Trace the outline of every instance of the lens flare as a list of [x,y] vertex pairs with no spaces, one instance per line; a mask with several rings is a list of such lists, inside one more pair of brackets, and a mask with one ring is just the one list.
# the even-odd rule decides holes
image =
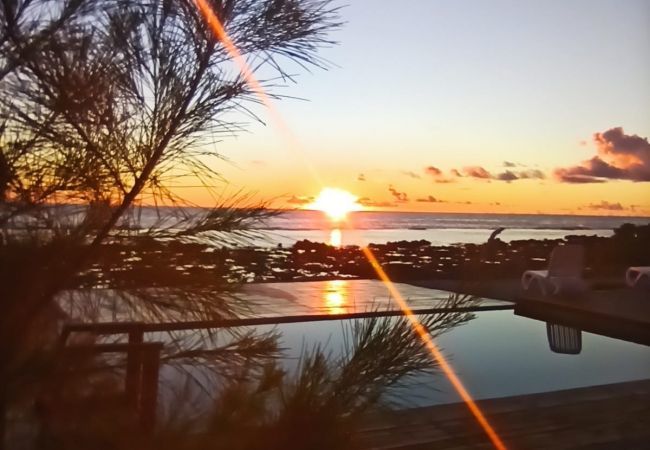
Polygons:
[[381,266],[372,252],[367,246],[361,249],[379,277],[388,289],[391,295],[397,302],[399,306],[404,312],[410,322],[413,329],[420,338],[462,399],[466,404],[477,421],[482,427],[492,442],[495,448],[502,450],[506,449],[505,445],[489,423],[442,353],[433,341],[432,337],[419,320],[413,313],[401,294],[397,289]]
[[240,51],[230,38],[221,22],[211,6],[206,0],[193,0],[194,4],[215,36],[222,44],[226,51],[238,68],[249,88],[253,91],[260,101],[268,110],[270,119],[274,126],[283,136],[288,145],[288,147],[307,169],[312,177],[321,184],[319,175],[311,163],[300,150],[300,146],[298,140],[286,123],[282,116],[272,103],[271,99],[255,76],[252,69]]

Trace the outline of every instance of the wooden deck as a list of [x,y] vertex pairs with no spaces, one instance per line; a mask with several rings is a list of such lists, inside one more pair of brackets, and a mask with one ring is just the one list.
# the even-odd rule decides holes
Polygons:
[[414,282],[417,286],[461,292],[493,299],[515,302],[515,314],[543,321],[574,327],[585,331],[643,344],[650,345],[650,291],[616,286],[606,289],[601,288],[611,283],[592,283],[592,288],[583,295],[567,297],[542,296],[522,292],[519,280],[509,279],[488,281],[470,284],[447,280],[438,280]]
[[[646,449],[650,438],[650,380],[630,382],[505,398],[478,401],[479,406],[506,445],[510,449]],[[472,449],[486,449],[493,448],[486,435],[476,422],[465,405],[459,403],[377,414],[369,418],[358,438],[363,447],[379,450]]]

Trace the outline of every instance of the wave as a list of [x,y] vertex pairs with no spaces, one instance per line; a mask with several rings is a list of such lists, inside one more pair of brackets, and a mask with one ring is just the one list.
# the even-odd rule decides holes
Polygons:
[[[281,227],[257,226],[252,228],[261,231],[319,231],[328,230],[334,228],[338,228],[343,230],[374,231],[388,230],[392,231],[409,230],[415,231],[438,230],[495,230],[497,226],[488,227],[470,226],[434,226],[430,227],[408,226],[391,226],[389,225],[381,227],[350,227],[331,225],[321,227],[290,227],[292,226]],[[581,231],[611,229],[609,228],[601,228],[582,226],[558,226],[554,227],[544,226],[532,226],[528,227],[516,226],[504,226],[502,227],[512,230],[550,230],[573,231]]]
[[[257,230],[277,232],[312,232],[329,230],[335,227],[343,230],[376,231],[385,230],[400,231],[459,230],[492,230],[501,227],[511,230],[559,230],[568,231],[613,230],[625,223],[641,225],[650,223],[650,217],[588,216],[561,215],[503,214],[390,212],[368,211],[352,212],[346,221],[338,225],[331,222],[321,212],[302,210],[285,211],[251,227]],[[156,227],[173,224],[181,219],[191,220],[208,210],[200,208],[143,207],[122,225],[138,228]],[[73,219],[81,211],[79,206],[61,205],[54,207],[60,209]]]
[[271,219],[264,225],[260,225],[258,229],[293,231],[307,231],[326,230],[334,227],[344,229],[373,231],[374,230],[420,230],[418,231],[445,229],[474,229],[493,230],[500,227],[516,230],[562,230],[566,231],[613,230],[625,223],[632,223],[638,225],[650,223],[650,218],[642,217],[592,216],[550,215],[481,214],[453,213],[409,213],[387,212],[358,212],[350,214],[347,221],[337,225],[330,222],[319,212],[311,211],[290,211]]

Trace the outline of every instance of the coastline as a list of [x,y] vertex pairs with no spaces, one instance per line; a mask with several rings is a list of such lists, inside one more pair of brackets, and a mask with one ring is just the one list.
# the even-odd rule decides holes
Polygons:
[[[289,247],[217,247],[204,242],[191,242],[159,240],[149,236],[132,237],[131,242],[106,244],[104,258],[83,273],[78,280],[81,287],[189,287],[208,288],[219,285],[258,282],[315,281],[341,279],[376,279],[377,275],[358,246],[345,246],[337,247],[318,242],[300,241]],[[435,245],[425,240],[392,242],[384,244],[369,244],[370,248],[393,281],[401,281],[445,279],[475,281],[518,277],[526,270],[544,269],[553,247],[563,243],[572,243],[584,246],[586,255],[585,276],[589,278],[620,278],[628,265],[650,265],[650,256],[646,250],[650,245],[650,224],[642,226],[627,225],[620,228],[610,237],[570,235],[562,239],[530,239],[505,242],[498,238],[482,244]]]

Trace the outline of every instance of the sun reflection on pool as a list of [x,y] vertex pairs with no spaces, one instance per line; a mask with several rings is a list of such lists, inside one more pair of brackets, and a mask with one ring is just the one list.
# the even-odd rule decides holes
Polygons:
[[348,298],[348,290],[347,281],[343,280],[331,280],[326,282],[323,294],[324,300],[324,307],[329,314],[341,314],[346,313],[347,302]]
[[332,229],[330,232],[329,245],[333,246],[334,247],[340,247],[342,242],[342,234],[340,229],[336,228],[337,229]]

